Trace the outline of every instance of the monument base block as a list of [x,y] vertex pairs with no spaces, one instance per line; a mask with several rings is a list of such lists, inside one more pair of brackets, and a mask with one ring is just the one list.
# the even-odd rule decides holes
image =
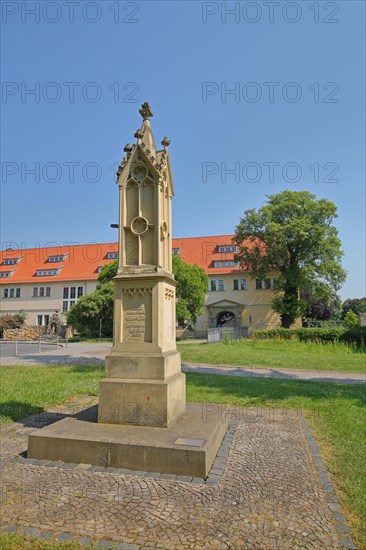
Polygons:
[[98,419],[99,423],[116,424],[131,424],[139,426],[169,427],[186,410],[186,396],[185,376],[181,371],[180,352],[173,350],[169,352],[157,354],[147,353],[142,354],[129,352],[130,353],[113,352],[106,357],[106,377],[100,382]]
[[149,427],[129,425],[103,424],[97,422],[97,406],[81,413],[75,418],[66,418],[40,430],[28,437],[28,458],[88,464],[105,467],[112,467],[143,471],[151,471],[206,478],[229,425],[230,421],[230,414],[225,414],[225,408],[214,405],[198,403],[188,403],[186,413],[181,416],[168,428]]

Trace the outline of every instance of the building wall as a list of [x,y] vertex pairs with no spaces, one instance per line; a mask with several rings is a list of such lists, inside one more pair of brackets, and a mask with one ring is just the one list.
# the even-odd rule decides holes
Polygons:
[[[208,329],[218,326],[218,315],[223,312],[228,311],[235,315],[235,321],[236,326],[243,326],[248,328],[249,330],[274,328],[280,326],[280,318],[278,314],[272,310],[271,305],[273,297],[273,281],[276,277],[276,273],[270,273],[267,277],[271,279],[271,289],[256,289],[256,279],[252,277],[247,271],[242,273],[215,275],[209,275],[209,290],[206,296],[206,301],[204,309],[202,313],[198,318],[195,327],[195,333],[197,337],[205,337]],[[214,291],[210,290],[210,283],[212,279],[218,281],[219,279],[224,281],[224,290],[218,290]],[[246,290],[234,290],[234,280],[246,279]],[[299,318],[294,326],[301,326],[301,321]]]
[[[63,312],[63,295],[64,287],[83,287],[83,295],[89,294],[95,290],[97,281],[70,281],[44,282],[36,280],[34,283],[16,283],[12,284],[8,283],[1,285],[1,291],[0,312],[4,314],[14,314],[21,310],[27,311],[28,316],[26,321],[27,325],[38,325],[38,316],[43,315],[42,324],[46,323],[45,322],[44,316],[48,315],[50,316],[57,311],[61,314],[61,318],[65,319]],[[33,297],[33,290],[35,287],[39,289],[41,287],[45,288],[50,286],[50,297],[42,296]],[[8,295],[13,287],[16,296],[16,289],[20,288],[20,297],[9,298],[4,298],[4,290],[8,288]]]

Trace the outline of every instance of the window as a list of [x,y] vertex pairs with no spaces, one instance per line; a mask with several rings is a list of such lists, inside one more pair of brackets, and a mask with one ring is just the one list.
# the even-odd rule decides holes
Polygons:
[[262,289],[269,290],[272,288],[271,279],[272,278],[266,278],[264,279],[256,279],[256,288],[257,290]]
[[63,290],[63,297],[62,312],[65,313],[76,303],[78,299],[82,297],[84,294],[84,287],[80,286],[78,287],[72,286],[74,287],[64,287]]
[[3,265],[15,265],[19,262],[21,258],[20,257],[18,258],[12,258],[4,259],[3,261]]
[[279,289],[280,285],[280,281],[279,278],[273,278],[273,289],[275,290]]
[[14,271],[14,270],[10,271],[6,271],[0,272],[0,277],[2,278],[6,278],[11,277]]
[[237,252],[238,248],[237,246],[233,245],[222,245],[218,247],[219,252],[222,253],[233,252]]
[[247,283],[246,279],[234,279],[233,282],[233,289],[236,290],[246,290],[247,288]]
[[37,315],[37,325],[40,326],[47,326],[49,325],[50,317],[49,315]]
[[214,261],[214,267],[218,268],[225,267],[235,267],[239,265],[239,262],[235,262],[234,260],[231,260],[227,261]]
[[33,297],[50,297],[51,295],[51,287],[34,287],[33,290]]
[[21,293],[21,289],[19,288],[13,288],[7,289],[9,288],[4,288],[3,291],[3,298],[20,298]]
[[263,283],[262,279],[256,279],[256,288],[257,290],[262,289],[262,281]]
[[173,248],[172,250],[172,254],[173,256],[180,255],[180,248]]
[[210,280],[210,285],[209,290],[212,291],[224,291],[224,280],[222,279],[217,279],[219,280],[213,279]]
[[56,256],[50,256],[48,259],[49,262],[61,262],[65,261],[65,255],[58,255]]
[[107,254],[107,258],[110,259],[118,259],[118,252],[110,252]]
[[61,269],[60,267],[59,269],[49,270],[37,270],[36,275],[37,276],[54,276],[58,275]]

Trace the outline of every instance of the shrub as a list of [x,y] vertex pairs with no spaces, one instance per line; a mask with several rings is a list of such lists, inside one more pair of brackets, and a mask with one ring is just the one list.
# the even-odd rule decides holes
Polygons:
[[344,323],[347,329],[351,329],[355,328],[359,326],[359,319],[357,314],[355,313],[350,309],[346,314],[344,319]]
[[20,328],[24,325],[27,315],[23,310],[22,310],[17,313],[12,315],[10,314],[4,314],[0,316],[0,337],[3,337],[4,330],[9,329],[15,329]]
[[304,342],[309,341],[327,343],[336,342],[353,343],[360,347],[364,347],[366,340],[366,327],[362,327],[358,326],[351,329],[335,328],[305,328],[291,329],[279,328],[268,330],[258,330],[254,332],[254,338],[259,339],[287,339],[285,340],[295,339]]

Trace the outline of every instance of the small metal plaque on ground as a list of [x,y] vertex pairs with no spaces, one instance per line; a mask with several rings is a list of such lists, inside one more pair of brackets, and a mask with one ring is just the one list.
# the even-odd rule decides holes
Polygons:
[[176,445],[181,445],[197,447],[200,447],[207,441],[203,439],[183,438],[179,438],[173,443]]

